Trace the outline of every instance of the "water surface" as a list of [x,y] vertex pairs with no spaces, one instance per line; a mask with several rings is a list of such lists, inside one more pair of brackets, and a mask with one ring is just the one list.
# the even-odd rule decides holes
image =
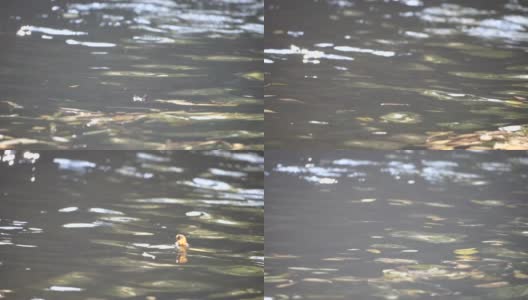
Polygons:
[[[527,54],[528,46],[528,7],[525,1],[422,1],[418,0],[372,1],[329,0],[325,1],[272,1],[266,1],[265,65],[266,75],[266,144],[274,148],[314,147],[327,149],[364,148],[392,149],[401,148],[434,148],[431,138],[452,133],[451,139],[460,134],[494,130],[507,126],[528,124]],[[486,138],[479,142],[477,136],[477,142],[493,148],[493,143]]]
[[0,24],[0,118],[1,133],[0,148],[24,147],[34,149],[53,148],[126,149],[261,149],[263,144],[262,79],[263,0],[229,0],[223,1],[179,0],[59,1],[9,0],[0,4],[2,20]]
[[[122,152],[104,151],[72,152],[50,151],[36,152],[7,150],[0,155],[0,296],[10,299],[261,299],[263,292],[263,163],[262,153],[250,152]],[[186,235],[191,248],[185,254],[174,249],[175,237],[178,233]]]
[[525,299],[528,294],[528,216],[526,180],[528,176],[528,156],[526,152],[475,152],[463,151],[435,152],[335,152],[322,154],[314,152],[294,153],[271,151],[266,154],[266,238],[265,293],[268,299]]

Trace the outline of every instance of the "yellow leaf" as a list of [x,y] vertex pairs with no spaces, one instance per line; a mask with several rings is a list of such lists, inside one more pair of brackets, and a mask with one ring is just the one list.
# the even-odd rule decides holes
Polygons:
[[467,248],[465,249],[458,249],[454,251],[455,254],[465,256],[471,255],[475,254],[479,252],[476,248]]
[[264,74],[261,72],[251,72],[243,75],[243,77],[250,80],[254,80],[263,81],[264,79]]
[[528,274],[524,273],[519,270],[514,270],[514,277],[518,279],[528,279]]

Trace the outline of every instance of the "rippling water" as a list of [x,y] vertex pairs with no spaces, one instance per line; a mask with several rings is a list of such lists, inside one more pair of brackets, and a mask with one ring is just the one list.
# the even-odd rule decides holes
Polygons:
[[186,0],[65,1],[7,0],[0,3],[0,43],[4,46],[0,50],[0,123],[3,127],[0,148],[22,147],[41,148],[71,148],[192,149],[223,148],[228,149],[263,148],[262,79],[263,0],[232,0],[218,1]]
[[528,216],[526,203],[528,168],[527,152],[433,152],[369,152],[293,153],[271,151],[266,153],[266,259],[265,292],[268,299],[525,299],[528,292]]
[[379,1],[281,1],[266,1],[265,67],[266,71],[266,129],[267,145],[274,148],[294,147],[343,148],[383,148],[387,149],[429,147],[426,142],[431,135],[452,131],[456,134],[485,130],[496,130],[503,126],[528,124],[527,54],[528,48],[528,7],[524,1],[431,1],[409,0]]
[[[0,212],[0,296],[10,299],[170,299],[181,298],[204,299],[262,299],[263,253],[263,153],[243,152],[111,152],[101,151],[79,152],[46,151],[40,152],[4,151],[0,156],[0,196],[2,204]],[[191,246],[184,256],[174,248],[176,233],[185,234]]]

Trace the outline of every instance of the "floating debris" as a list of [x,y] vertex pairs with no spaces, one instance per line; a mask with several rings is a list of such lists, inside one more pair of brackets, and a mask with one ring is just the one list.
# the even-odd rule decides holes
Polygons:
[[74,36],[85,35],[88,33],[84,32],[73,31],[66,29],[57,29],[44,27],[40,27],[28,25],[24,25],[18,30],[16,34],[19,36],[28,36],[32,34],[32,32],[38,32],[50,35]]
[[343,46],[337,46],[333,48],[338,51],[349,52],[368,53],[373,55],[387,57],[391,57],[395,56],[396,53],[392,51],[385,51],[369,49],[355,47]]
[[427,242],[435,244],[452,243],[461,241],[466,235],[452,233],[448,234],[436,233],[421,232],[413,231],[395,231],[390,234],[392,237],[401,238],[419,241]]
[[360,202],[365,203],[371,203],[376,201],[376,199],[374,198],[364,198],[366,199],[361,199]]
[[185,215],[191,217],[209,218],[211,217],[208,213],[200,211],[188,211],[190,212],[186,212]]
[[391,258],[378,258],[373,261],[388,264],[418,264],[418,261],[410,259]]
[[87,42],[79,41],[71,39],[69,39],[65,41],[65,43],[71,45],[79,45],[89,47],[114,47],[117,45],[113,43],[97,42]]
[[387,122],[393,123],[408,124],[416,124],[422,122],[422,118],[419,114],[410,112],[394,112],[387,114],[380,117],[381,120]]
[[84,290],[84,289],[76,287],[62,286],[52,286],[48,288],[50,289],[48,290],[52,291],[69,292],[79,292]]
[[61,209],[57,210],[60,212],[73,212],[78,210],[78,207],[66,207]]
[[14,110],[22,109],[24,108],[23,106],[16,103],[12,101],[4,100],[2,101],[0,101],[0,104],[2,104],[0,107],[0,108],[5,109],[10,112],[11,112]]
[[502,201],[496,200],[471,200],[473,203],[485,206],[490,206],[494,207],[503,206],[506,204]]
[[67,228],[90,228],[97,227],[101,225],[101,224],[96,222],[94,223],[70,223],[62,225],[62,227]]
[[147,96],[145,93],[145,95],[141,97],[142,96],[133,95],[133,99],[132,97],[133,102],[145,102],[147,100]]
[[314,50],[310,50],[293,45],[291,45],[289,49],[265,49],[264,52],[265,54],[286,55],[293,55],[295,54],[303,56],[303,63],[320,64],[320,59],[339,60],[346,60],[351,61],[355,58],[350,57],[333,54],[326,54],[325,52],[321,51]]
[[143,257],[147,257],[153,259],[153,260],[157,257],[147,252],[143,252],[142,255]]
[[413,249],[405,249],[407,250],[403,250],[400,252],[405,253],[416,253],[420,251]]
[[507,286],[509,285],[509,283],[504,281],[498,281],[500,282],[496,282],[481,284],[475,285],[475,287],[480,288],[495,288]]
[[405,249],[406,247],[406,246],[395,244],[374,244],[369,247],[371,248],[378,249]]
[[317,278],[306,278],[302,279],[303,282],[318,283],[332,283],[332,281],[327,279]]
[[102,214],[120,215],[124,215],[124,213],[119,211],[102,208],[90,208],[89,211],[90,212]]

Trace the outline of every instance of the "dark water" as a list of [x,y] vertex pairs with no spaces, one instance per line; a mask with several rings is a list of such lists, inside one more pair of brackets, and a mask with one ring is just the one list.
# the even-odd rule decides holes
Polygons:
[[526,152],[433,152],[374,152],[292,153],[271,151],[266,153],[266,238],[265,293],[268,299],[525,299],[528,295],[528,211],[527,202],[528,156]]
[[519,0],[497,1],[427,1],[418,0],[368,1],[329,0],[325,1],[303,0],[289,1],[266,0],[265,68],[266,72],[266,144],[274,148],[293,147],[342,148],[380,148],[385,149],[426,147],[426,140],[434,133],[452,131],[457,134],[485,130],[493,130],[505,126],[527,124],[528,68],[528,3]]
[[0,4],[0,122],[2,138],[0,148],[23,147],[33,149],[54,148],[123,149],[261,149],[263,142],[262,66],[263,14],[263,0],[230,0],[220,1],[180,0],[66,1],[6,0]]
[[[108,152],[104,151],[76,152],[45,151],[39,152],[6,151],[1,154],[0,173],[0,296],[10,299],[261,299],[263,292],[263,153],[233,152]],[[187,261],[184,265],[173,246],[176,233],[185,234],[191,246],[185,257]]]

